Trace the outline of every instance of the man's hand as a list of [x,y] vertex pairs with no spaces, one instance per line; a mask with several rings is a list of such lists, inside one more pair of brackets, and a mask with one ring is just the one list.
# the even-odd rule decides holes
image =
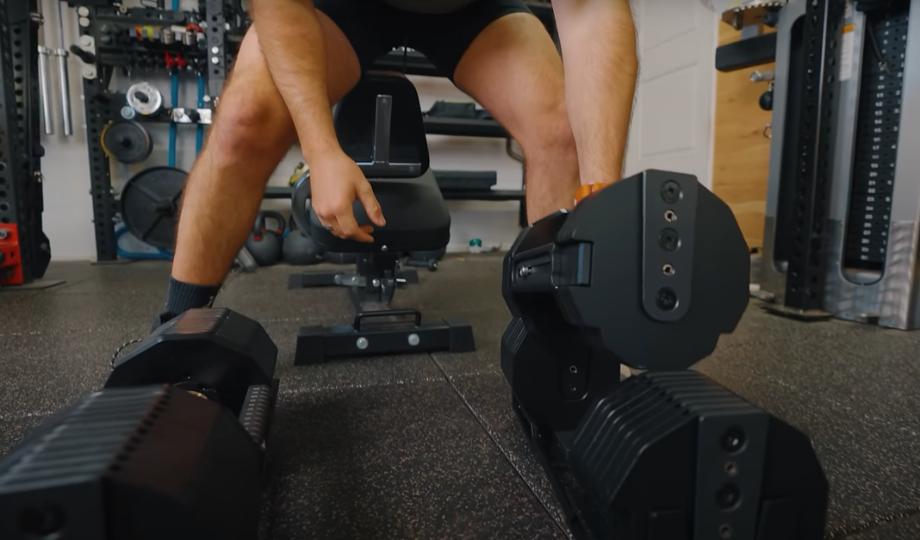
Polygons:
[[[373,224],[383,227],[385,223],[380,207],[369,184],[358,167],[340,149],[334,128],[330,102],[336,99],[329,88],[324,31],[312,0],[253,0],[254,22],[260,37],[261,48],[275,84],[291,114],[306,162],[311,165],[312,204],[321,222],[337,237],[370,243],[372,227],[359,228],[352,210],[353,202],[357,199],[361,201]],[[360,73],[353,73],[356,81]]]
[[379,227],[385,226],[386,222],[379,204],[368,181],[358,166],[345,153],[336,153],[332,155],[325,155],[311,164],[310,182],[311,186],[311,204],[322,225],[326,227],[335,236],[344,239],[370,243],[374,241],[372,236],[373,226],[367,225],[359,227],[353,212],[353,203],[356,199],[360,201],[372,223]]

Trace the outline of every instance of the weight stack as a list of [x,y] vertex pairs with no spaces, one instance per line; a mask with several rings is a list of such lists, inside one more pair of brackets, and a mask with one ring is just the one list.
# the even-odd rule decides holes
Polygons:
[[[219,404],[178,389],[162,386],[105,389],[90,395],[69,410],[50,420],[0,463],[0,538],[7,540],[46,538],[110,540],[197,539],[206,538],[243,539],[256,538],[260,499],[262,451],[232,413]],[[247,409],[251,417],[256,411]]]
[[[777,28],[777,62],[772,123],[773,129],[762,261],[758,279],[762,291],[774,295],[777,303],[796,310],[820,310],[842,319],[901,329],[920,329],[920,281],[916,280],[920,253],[920,186],[916,171],[920,170],[920,112],[920,0],[880,3],[867,3],[791,0],[780,12]],[[837,36],[836,54],[826,54],[825,79],[835,103],[822,122],[821,143],[801,137],[802,126],[813,122],[820,109],[809,98],[808,88],[817,88],[811,78],[820,73],[805,62],[819,53],[808,44],[816,43],[805,30],[812,19],[813,6],[823,3],[835,7],[842,28],[826,30],[828,36]],[[818,160],[827,174],[811,179],[824,187],[813,197],[807,197],[810,184],[800,177],[800,157],[817,152],[824,147],[833,158]],[[796,216],[821,202],[822,208],[810,229]],[[808,303],[788,293],[809,290]],[[795,263],[803,257],[813,261],[808,266]]]
[[628,379],[594,403],[574,433],[557,434],[563,451],[567,451],[575,482],[561,482],[570,486],[569,500],[576,500],[583,518],[595,537],[653,540],[751,539],[766,540],[820,540],[823,534],[828,484],[808,439],[799,431],[750,404],[708,378],[693,371],[648,373]]
[[920,260],[920,188],[920,154],[916,150],[920,144],[920,0],[906,0],[878,10],[853,11],[849,20],[853,52],[849,78],[841,82],[842,118],[838,130],[838,152],[852,152],[850,158],[836,163],[832,211],[829,217],[829,266],[823,308],[841,319],[878,324],[884,327],[903,329],[920,329],[920,284],[916,277]]

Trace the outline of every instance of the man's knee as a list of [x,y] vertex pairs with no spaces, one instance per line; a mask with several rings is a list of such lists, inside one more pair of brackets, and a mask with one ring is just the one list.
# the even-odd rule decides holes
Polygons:
[[528,160],[538,160],[545,159],[554,161],[565,160],[577,164],[577,153],[575,140],[564,101],[560,100],[545,107],[538,111],[533,111],[524,130],[525,136],[519,139]]
[[257,95],[235,99],[226,99],[220,103],[209,143],[215,151],[222,155],[237,159],[244,157],[253,158],[260,156],[268,157],[283,151],[294,142],[294,132],[292,123],[286,110],[278,110],[269,100],[260,100]]

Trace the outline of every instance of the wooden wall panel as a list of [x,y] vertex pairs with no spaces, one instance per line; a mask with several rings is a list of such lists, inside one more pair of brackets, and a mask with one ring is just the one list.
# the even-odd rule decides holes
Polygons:
[[[756,69],[773,70],[773,63],[729,73],[717,72],[716,109],[714,143],[713,190],[728,203],[734,211],[748,244],[752,247],[762,247],[765,204],[770,146],[770,140],[764,136],[764,129],[771,121],[771,114],[761,109],[758,104],[760,95],[769,88],[766,82],[754,83],[750,81],[750,73]],[[740,39],[740,33],[726,24],[720,24],[720,45]]]

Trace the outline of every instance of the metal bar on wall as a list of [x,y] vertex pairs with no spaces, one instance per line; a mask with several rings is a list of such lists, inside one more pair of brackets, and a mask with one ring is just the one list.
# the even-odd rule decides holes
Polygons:
[[[6,39],[0,39],[0,223],[9,224],[15,224],[18,220],[18,206],[17,201],[20,189],[15,172],[18,168],[16,161],[19,153],[16,147],[17,142],[14,135],[16,128],[16,114],[15,97],[13,83],[13,69],[11,47],[11,42]],[[9,9],[6,0],[0,0],[0,36],[4,37],[11,36],[8,14]]]
[[827,223],[833,152],[835,105],[839,55],[839,43],[845,4],[834,0],[809,1],[805,19],[805,83],[803,89],[805,97],[800,127],[797,165],[794,178],[783,179],[794,183],[795,203],[790,210],[796,229],[789,255],[785,298],[788,306],[803,309],[818,309],[822,307],[827,261],[824,253],[828,230]]
[[226,32],[227,22],[224,11],[224,0],[207,0],[206,8],[208,47],[207,76],[208,92],[212,98],[216,98],[221,93],[229,67],[229,58],[226,45]]
[[[100,143],[101,134],[108,119],[110,110],[108,103],[110,97],[107,90],[107,82],[105,78],[106,68],[98,63],[84,65],[82,70],[85,118],[87,133],[87,148],[90,166],[91,193],[93,208],[93,219],[98,261],[113,261],[117,259],[117,251],[115,231],[116,202],[113,190],[109,160]],[[80,6],[77,13],[89,23],[80,25],[80,48],[88,53],[95,54],[96,35],[94,22],[99,8]]]
[[24,279],[29,282],[43,276],[50,260],[50,247],[42,229],[42,184],[40,161],[43,151],[40,145],[40,119],[38,103],[38,40],[39,18],[37,0],[21,1],[0,0],[0,50],[0,155],[0,222],[16,225],[18,229],[20,256]]

